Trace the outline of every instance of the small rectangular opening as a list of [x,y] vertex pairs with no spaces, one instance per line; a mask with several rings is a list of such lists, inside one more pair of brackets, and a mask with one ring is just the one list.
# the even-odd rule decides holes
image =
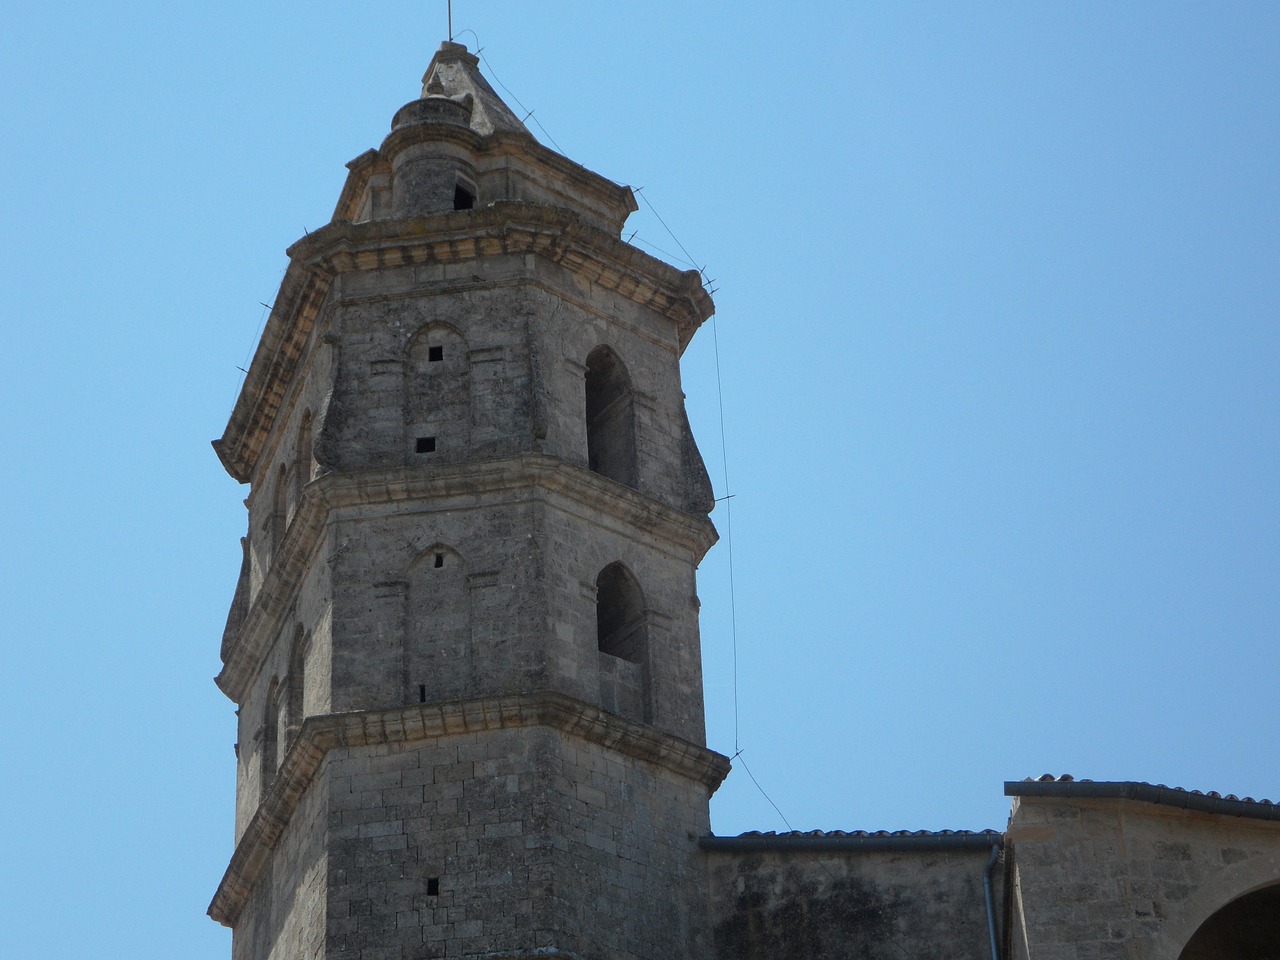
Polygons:
[[420,703],[426,703],[426,684],[420,684],[418,688],[419,700]]
[[466,210],[473,209],[475,204],[475,194],[460,183],[455,186],[454,203],[454,210]]
[[427,878],[427,896],[439,896],[439,878],[435,877]]
[[415,449],[417,453],[435,452],[436,448],[436,438],[432,436],[430,437],[417,437],[416,442]]
[[436,553],[434,559],[434,568],[442,568],[444,565],[444,555],[441,553]]
[[443,346],[429,346],[428,351],[428,362],[438,362],[443,360]]

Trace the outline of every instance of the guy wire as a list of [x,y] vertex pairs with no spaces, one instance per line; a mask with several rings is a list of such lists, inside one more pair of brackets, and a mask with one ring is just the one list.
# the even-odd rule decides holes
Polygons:
[[[730,602],[735,757],[741,757],[740,735],[740,704],[738,651],[736,617],[736,597],[732,531],[732,498],[728,464],[722,378],[716,315],[711,316],[720,431],[724,496],[716,499],[725,503],[725,541],[728,563]],[[705,269],[698,267],[690,253],[645,195],[641,187],[633,191],[638,194],[687,258],[685,262],[697,269],[705,285],[708,281]],[[678,260],[674,255],[666,254]]]
[[725,537],[729,578],[731,630],[734,728],[734,744],[735,756],[741,753],[740,741],[739,678],[736,619],[736,601],[732,533],[732,510],[726,441],[723,394],[716,318],[713,313],[711,320],[715,364],[721,440],[722,468],[726,495],[723,499],[726,508]]

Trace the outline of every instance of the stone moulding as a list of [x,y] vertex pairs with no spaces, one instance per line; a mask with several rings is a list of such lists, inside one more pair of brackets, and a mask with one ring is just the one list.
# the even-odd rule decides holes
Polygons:
[[239,482],[247,483],[285,394],[285,390],[300,359],[316,318],[329,293],[333,276],[314,270],[297,270],[291,265],[283,279],[223,437],[213,441],[213,448],[228,473]]
[[448,735],[527,727],[547,727],[662,767],[714,791],[730,770],[729,759],[712,750],[657,731],[562,694],[545,692],[311,717],[306,719],[280,767],[269,790],[240,839],[207,912],[222,925],[233,926],[327,754],[332,749],[421,742]]
[[413,265],[454,263],[502,254],[537,254],[559,263],[641,305],[649,307],[676,318],[684,346],[702,322],[711,316],[713,306],[696,270],[680,270],[585,222],[582,217],[568,210],[525,201],[500,200],[478,210],[450,212],[410,218],[353,222],[337,220],[307,235],[287,249],[292,262],[331,274]]
[[289,383],[335,275],[347,272],[417,265],[457,263],[500,254],[533,254],[561,264],[583,278],[676,320],[682,350],[714,309],[696,271],[681,271],[584,222],[580,216],[563,209],[519,201],[498,201],[482,209],[412,218],[361,222],[335,221],[301,239],[289,248],[290,263],[224,435],[212,444],[228,473],[242,483],[250,480]]
[[432,469],[412,468],[323,475],[306,485],[298,509],[264,581],[235,635],[221,650],[224,667],[215,682],[232,700],[240,704],[267,647],[278,633],[309,556],[318,546],[333,510],[408,502],[435,504],[437,509],[448,509],[450,498],[528,491],[522,495],[531,498],[541,491],[559,495],[571,494],[564,503],[588,507],[602,516],[617,516],[620,530],[644,530],[702,557],[718,539],[709,519],[691,515],[559,458],[543,454],[527,454],[496,460],[442,466]]

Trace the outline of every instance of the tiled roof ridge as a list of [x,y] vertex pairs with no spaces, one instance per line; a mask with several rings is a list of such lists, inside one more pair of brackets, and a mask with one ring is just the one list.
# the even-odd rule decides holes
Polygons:
[[797,838],[801,837],[818,838],[846,837],[855,838],[886,837],[929,837],[952,836],[1001,836],[1000,831],[989,829],[977,831],[963,829],[959,830],[944,829],[935,831],[929,830],[878,830],[874,831],[862,830],[815,830],[806,831],[749,831],[736,836],[743,837],[778,838]]
[[876,853],[902,853],[984,851],[1003,846],[1005,836],[999,831],[989,829],[980,831],[961,830],[833,831],[820,830],[779,832],[752,831],[736,836],[703,836],[698,842],[701,849],[732,853],[770,851],[785,854],[831,853],[845,855]]
[[1222,794],[1217,791],[1204,791],[1179,787],[1172,787],[1162,783],[1154,784],[1143,781],[1097,781],[1087,778],[1076,778],[1068,773],[1058,776],[1046,773],[1038,777],[1026,777],[1020,783],[1072,783],[1110,785],[1130,784],[1139,787],[1176,793],[1244,803],[1277,806],[1276,802],[1269,799],[1256,799],[1248,796],[1242,797],[1232,794]]

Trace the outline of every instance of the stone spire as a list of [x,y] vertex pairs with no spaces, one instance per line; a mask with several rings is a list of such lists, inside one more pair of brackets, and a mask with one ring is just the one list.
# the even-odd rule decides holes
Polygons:
[[479,71],[479,59],[462,44],[444,41],[434,56],[423,77],[422,97],[443,96],[460,101],[469,95],[474,102],[469,125],[476,133],[486,136],[496,131],[529,132],[525,126],[502,100]]

